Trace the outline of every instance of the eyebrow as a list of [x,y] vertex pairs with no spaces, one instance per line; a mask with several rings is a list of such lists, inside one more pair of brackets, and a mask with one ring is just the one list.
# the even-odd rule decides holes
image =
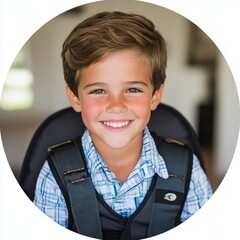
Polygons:
[[134,84],[139,85],[137,84],[147,86],[149,85],[145,82],[141,81],[129,81],[125,83],[130,84]]
[[103,82],[93,82],[95,83],[85,85],[83,89],[85,89],[96,86],[107,85]]
[[[126,81],[128,82],[124,82],[124,84],[129,85],[143,85],[147,87],[148,87],[148,84],[146,82],[140,81]],[[106,83],[102,82],[93,82],[95,83],[85,85],[83,89],[87,89],[95,86],[102,86],[107,85]]]

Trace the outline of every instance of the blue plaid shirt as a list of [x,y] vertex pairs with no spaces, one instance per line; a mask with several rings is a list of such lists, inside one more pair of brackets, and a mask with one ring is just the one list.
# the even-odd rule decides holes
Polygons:
[[[143,142],[142,151],[138,162],[126,181],[122,184],[118,181],[115,175],[111,172],[94,147],[88,131],[87,129],[82,137],[83,148],[87,161],[87,167],[95,188],[109,206],[116,212],[125,217],[129,217],[138,208],[145,196],[151,184],[154,175],[156,174],[165,179],[169,177],[164,160],[158,152],[153,139],[147,127],[144,129]],[[42,211],[56,222],[64,227],[68,227],[68,210],[63,196],[54,178],[47,162],[46,162],[43,167],[38,178],[35,193],[34,203]],[[192,174],[188,193],[181,217],[182,222],[186,220],[202,207],[205,202],[211,197],[212,191],[208,180],[204,172],[200,166],[199,161],[194,154]]]

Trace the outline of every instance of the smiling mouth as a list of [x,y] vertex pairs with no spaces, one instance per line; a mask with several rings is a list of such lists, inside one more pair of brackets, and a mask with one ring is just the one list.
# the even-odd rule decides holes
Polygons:
[[132,121],[133,120],[129,120],[127,121],[102,121],[102,124],[108,127],[114,128],[118,129],[116,128],[120,128],[128,126]]

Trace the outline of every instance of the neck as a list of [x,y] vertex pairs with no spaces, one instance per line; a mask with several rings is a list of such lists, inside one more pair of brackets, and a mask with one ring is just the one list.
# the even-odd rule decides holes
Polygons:
[[113,149],[108,147],[107,145],[95,146],[99,154],[110,170],[110,171],[114,173],[118,180],[122,183],[124,183],[136,165],[139,159],[141,153],[142,147],[142,140],[136,139],[129,144],[125,147],[120,149]]

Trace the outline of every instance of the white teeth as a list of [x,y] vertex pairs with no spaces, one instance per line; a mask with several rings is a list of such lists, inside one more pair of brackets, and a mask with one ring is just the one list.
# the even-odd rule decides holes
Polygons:
[[129,124],[130,122],[131,121],[117,122],[112,122],[104,121],[103,123],[104,125],[112,127],[117,128],[123,127]]

